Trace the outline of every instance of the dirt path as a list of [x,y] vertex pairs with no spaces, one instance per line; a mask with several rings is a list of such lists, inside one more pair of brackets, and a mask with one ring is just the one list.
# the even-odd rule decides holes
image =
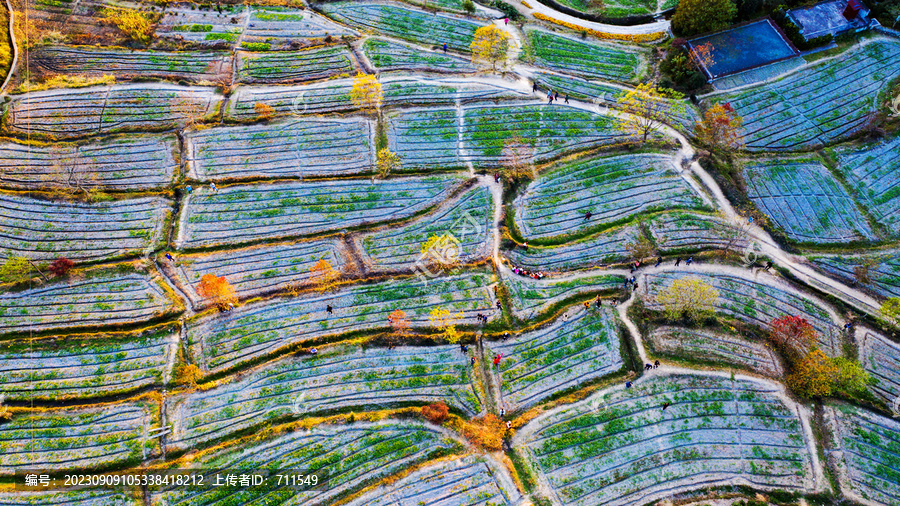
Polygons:
[[527,6],[520,0],[507,0],[507,3],[515,7],[519,12],[528,17],[535,17],[534,13],[538,13],[553,19],[565,22],[575,26],[607,33],[622,34],[645,34],[670,31],[670,22],[665,20],[640,25],[626,26],[604,24],[580,19],[560,12],[535,0],[529,1]]

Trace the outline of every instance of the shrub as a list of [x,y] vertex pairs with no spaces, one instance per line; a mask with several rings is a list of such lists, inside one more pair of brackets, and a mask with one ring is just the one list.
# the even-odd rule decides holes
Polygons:
[[462,2],[462,6],[465,11],[470,14],[473,14],[476,10],[474,2],[471,0],[463,0]]
[[130,9],[123,9],[119,10],[111,10],[106,12],[106,19],[112,23],[129,38],[142,44],[148,44],[152,39],[154,31],[153,22],[154,22],[153,15]]
[[64,257],[60,257],[55,260],[49,265],[49,269],[52,274],[58,277],[66,276],[74,265],[74,262]]
[[421,410],[421,415],[430,422],[439,425],[445,422],[449,416],[449,407],[443,402],[438,402],[422,407]]
[[11,257],[0,266],[0,281],[5,282],[16,282],[23,281],[30,276],[32,267],[28,259],[24,257]]
[[462,429],[463,435],[474,445],[485,450],[496,451],[502,449],[502,445],[506,430],[505,423],[494,414],[488,414],[482,418],[463,422]]

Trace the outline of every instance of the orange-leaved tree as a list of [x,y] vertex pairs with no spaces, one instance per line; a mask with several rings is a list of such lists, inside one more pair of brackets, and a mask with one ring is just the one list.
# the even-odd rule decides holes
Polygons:
[[449,416],[449,407],[443,402],[438,402],[425,406],[423,406],[420,411],[421,415],[427,420],[436,424],[441,424],[447,420]]
[[204,274],[201,278],[196,290],[199,295],[204,298],[209,299],[220,308],[224,309],[237,302],[237,299],[235,291],[231,284],[223,277],[218,277],[212,274]]
[[391,326],[393,333],[400,335],[407,333],[410,328],[410,323],[405,312],[400,309],[396,309],[389,314],[388,321]]
[[462,422],[462,433],[473,444],[483,449],[493,451],[501,450],[504,436],[507,430],[504,422],[494,414],[488,414],[481,418]]
[[340,279],[341,274],[331,264],[327,259],[319,259],[310,269],[311,272],[310,281],[315,289],[319,291],[326,291],[334,288]]
[[793,365],[791,374],[787,377],[787,382],[790,387],[797,395],[806,398],[831,396],[834,383],[839,371],[833,360],[816,347],[814,350],[807,354],[800,360]]
[[741,132],[743,124],[742,119],[728,101],[724,103],[717,103],[706,109],[701,120],[695,124],[695,134],[701,142],[710,148],[725,151],[740,149],[743,145],[743,136]]

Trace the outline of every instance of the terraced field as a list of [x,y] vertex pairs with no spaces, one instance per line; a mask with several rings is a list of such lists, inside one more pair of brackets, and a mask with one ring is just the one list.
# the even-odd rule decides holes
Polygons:
[[869,389],[885,403],[890,403],[900,396],[900,344],[891,340],[879,333],[867,328],[861,328],[857,330],[856,341],[858,345],[860,362],[875,382]]
[[174,176],[178,170],[177,157],[179,149],[175,135],[146,135],[103,139],[86,144],[55,144],[47,146],[37,146],[12,142],[0,142],[0,185],[8,188],[35,190],[47,187],[63,188],[80,185],[84,188],[100,188],[116,191],[147,190],[160,188],[171,184]]
[[320,260],[324,259],[337,271],[342,271],[346,263],[346,253],[339,239],[319,239],[304,242],[257,246],[249,248],[180,255],[173,266],[175,280],[194,306],[208,301],[196,293],[196,287],[204,275],[209,274],[224,277],[234,289],[237,296],[243,299],[275,291],[308,284],[312,274],[311,269]]
[[[524,237],[540,239],[573,236],[603,225],[612,224],[632,216],[662,209],[689,208],[704,208],[704,202],[675,170],[671,157],[667,155],[647,153],[647,154],[600,157],[564,166],[542,175],[529,184],[514,202],[516,224]],[[585,217],[590,212],[590,218]]]
[[884,38],[868,41],[865,45],[852,48],[838,58],[824,60],[807,69],[793,73],[774,82],[753,87],[741,92],[725,96],[722,100],[730,102],[743,120],[744,138],[747,148],[757,151],[777,151],[802,150],[833,143],[850,136],[859,131],[865,123],[867,115],[874,110],[875,97],[886,82],[900,74],[900,46]]
[[241,82],[252,83],[282,83],[307,81],[325,78],[351,72],[353,68],[350,52],[345,48],[337,46],[331,46],[303,51],[250,53],[238,53],[237,76]]
[[500,391],[500,406],[511,412],[525,409],[556,394],[617,371],[623,367],[616,313],[611,307],[600,309],[575,309],[573,314],[559,318],[545,328],[525,333],[503,342],[493,342],[486,344],[486,355],[493,356],[499,353],[502,357],[500,365],[491,369]]
[[167,403],[167,419],[173,422],[172,437],[168,440],[173,447],[186,449],[208,440],[225,437],[238,430],[256,425],[275,417],[297,415],[366,406],[388,406],[413,403],[420,404],[442,400],[470,416],[481,412],[483,395],[474,384],[468,358],[454,346],[434,346],[430,347],[398,347],[393,349],[331,348],[321,351],[317,356],[293,357],[266,365],[246,375],[240,380],[204,391],[194,391]]
[[458,176],[432,176],[423,178],[406,178],[375,181],[363,180],[336,180],[316,182],[292,182],[233,186],[215,190],[207,188],[197,189],[184,201],[177,247],[187,249],[218,245],[247,243],[255,241],[327,233],[409,217],[429,209],[449,196],[465,180]]
[[38,399],[56,400],[95,397],[130,392],[144,387],[162,385],[168,374],[169,364],[176,351],[177,336],[160,334],[152,337],[127,340],[114,340],[102,344],[91,342],[74,342],[62,345],[54,341],[4,344],[0,349],[0,377],[6,397],[15,400]]
[[87,46],[47,46],[40,49],[31,55],[32,65],[55,74],[96,75],[112,75],[118,80],[157,78],[173,78],[197,82],[204,81],[213,81],[222,75],[231,75],[232,57],[230,53],[223,52],[201,51],[168,52],[160,51],[138,51],[108,48],[94,48]]
[[364,53],[374,67],[381,71],[404,70],[419,70],[429,72],[474,72],[479,68],[469,60],[436,51],[423,51],[416,47],[388,40],[371,38],[366,40],[362,46]]
[[256,6],[251,9],[247,26],[241,38],[241,47],[248,50],[255,45],[263,44],[266,49],[285,49],[292,48],[298,44],[303,45],[327,43],[330,38],[354,37],[359,34],[355,31],[350,29],[310,10],[294,10],[273,5],[269,6]]
[[137,464],[148,456],[159,452],[158,441],[147,434],[150,428],[159,424],[158,414],[153,411],[159,407],[148,403],[124,403],[88,408],[68,408],[42,411],[17,413],[9,422],[0,426],[0,475],[9,475],[19,470],[38,470],[58,472],[69,470],[90,470],[112,465]]
[[104,506],[112,504],[119,506],[139,506],[143,504],[142,500],[129,494],[111,489],[81,489],[79,490],[25,492],[21,491],[12,492],[0,491],[0,506],[38,506],[51,504],[61,506]]
[[[335,2],[321,5],[321,9],[326,14],[361,30],[368,30],[426,45],[437,45],[438,40],[459,51],[468,51],[474,33],[481,25],[467,19],[439,13],[433,14],[422,10],[404,7],[394,4],[372,2],[361,5],[353,2]],[[435,34],[440,34],[440,39],[435,39]]]
[[7,104],[4,126],[14,133],[38,135],[45,137],[62,138],[126,131],[156,131],[169,129],[206,118],[216,111],[222,99],[212,88],[187,87],[164,84],[131,84],[106,87],[92,87],[72,90],[60,89],[36,92],[19,96]]
[[[248,86],[237,88],[226,107],[226,118],[238,121],[249,121],[259,119],[258,103],[270,107],[274,116],[335,113],[357,110],[350,99],[351,79],[335,79],[322,83],[278,87]],[[528,94],[513,85],[466,81],[450,84],[433,78],[400,76],[385,76],[381,81],[383,93],[383,107],[406,107],[418,105],[441,105],[452,104],[458,101],[480,101],[506,99],[520,99]]]
[[864,279],[859,283],[882,297],[900,297],[900,254],[894,251],[888,251],[882,254],[877,253],[863,256],[834,255],[824,256],[817,255],[809,257],[815,265],[824,271],[847,283],[856,283],[858,269],[868,270],[868,280]]
[[0,252],[5,256],[23,256],[39,260],[49,260],[63,256],[75,261],[107,260],[137,254],[157,248],[170,221],[172,202],[166,199],[155,197],[146,197],[111,201],[94,204],[78,203],[64,203],[26,197],[10,193],[0,193],[0,227],[4,232],[0,237]]
[[550,278],[539,280],[510,273],[503,276],[503,284],[510,292],[513,313],[518,317],[524,319],[531,319],[546,310],[551,306],[568,298],[586,294],[602,292],[606,294],[622,287],[625,278],[619,275],[605,274],[600,274],[593,276],[579,277],[569,280],[557,280]]
[[838,169],[845,177],[853,194],[871,213],[875,221],[882,225],[891,236],[896,237],[900,228],[900,179],[897,174],[900,167],[900,138],[889,141],[884,141],[861,149],[853,148],[844,148],[837,151],[839,159]]
[[900,451],[900,424],[894,419],[887,418],[852,406],[839,404],[826,407],[826,416],[829,420],[837,453],[832,453],[832,458],[837,461],[841,472],[841,489],[853,495],[880,504],[894,504],[900,500],[900,466],[896,457]]
[[534,51],[535,64],[553,70],[590,78],[624,81],[632,81],[638,76],[642,63],[642,54],[625,45],[590,43],[559,35],[541,29],[527,28],[525,33]]
[[630,257],[627,247],[628,243],[633,243],[640,234],[640,230],[633,226],[622,226],[597,234],[586,239],[555,246],[531,246],[527,249],[518,248],[504,252],[508,260],[514,265],[533,271],[545,270],[551,272],[557,271],[562,272],[586,268],[592,268],[625,261]]
[[491,228],[493,219],[494,202],[489,189],[484,186],[478,186],[461,195],[455,200],[446,203],[439,209],[401,227],[392,227],[359,236],[358,246],[363,255],[363,260],[368,269],[387,271],[409,269],[417,265],[425,270],[433,260],[424,254],[423,249],[432,237],[445,237],[433,254],[442,256],[438,260],[447,264],[465,263],[486,258],[490,255]]
[[[697,376],[650,377],[629,388],[617,387],[602,391],[566,410],[556,410],[524,427],[516,437],[527,459],[536,465],[541,483],[550,488],[556,501],[574,505],[647,503],[680,491],[689,490],[700,484],[711,487],[738,479],[761,488],[808,491],[814,488],[813,458],[809,453],[802,420],[768,384],[752,380]],[[671,403],[667,410],[660,409],[664,402]]]
[[[463,316],[452,319],[458,324],[474,324],[476,314],[486,313],[491,321],[500,315],[492,311],[495,302],[488,275],[484,273],[468,273],[436,278],[432,280],[415,277],[390,280],[385,282],[350,286],[331,293],[311,294],[242,306],[230,312],[202,318],[188,324],[187,336],[198,361],[210,371],[221,371],[285,347],[305,343],[323,336],[334,336],[356,331],[365,331],[388,328],[388,315],[396,309],[404,311],[411,326],[418,328],[431,326],[428,317],[433,309],[442,308]],[[330,305],[332,312],[326,311]]]
[[208,469],[219,468],[256,470],[261,469],[302,469],[319,472],[328,477],[325,486],[302,490],[285,487],[273,487],[269,489],[225,489],[209,486],[194,490],[174,489],[154,495],[154,499],[173,505],[251,504],[255,502],[272,505],[299,502],[306,504],[326,505],[339,497],[360,489],[366,484],[392,475],[446,453],[460,452],[461,445],[433,427],[412,423],[387,422],[378,424],[360,423],[343,426],[321,426],[308,431],[296,431],[238,447],[228,448],[193,462],[195,466]]
[[864,241],[874,241],[878,239],[846,190],[830,175],[825,167],[817,162],[811,162],[774,160],[769,162],[749,163],[744,170],[744,177],[747,183],[749,197],[764,214],[792,240],[805,243],[840,243]]
[[185,140],[186,161],[189,168],[188,175],[201,181],[258,178],[299,178],[315,176],[333,176],[373,171],[374,153],[371,140],[374,135],[374,125],[368,119],[351,119],[329,120],[306,118],[286,121],[249,126],[210,128],[188,133]]
[[706,271],[683,269],[656,273],[645,275],[647,281],[640,290],[651,310],[661,307],[652,299],[663,288],[669,286],[674,280],[687,277],[696,278],[707,283],[719,291],[719,296],[714,304],[716,312],[729,316],[767,330],[773,320],[783,316],[799,316],[808,320],[819,335],[819,344],[823,351],[830,354],[838,353],[841,349],[842,339],[833,317],[823,304],[784,281],[760,274],[754,278],[737,276],[732,274],[716,274]]
[[768,347],[766,343],[745,339],[737,335],[732,335],[700,329],[669,327],[661,327],[653,330],[649,336],[654,350],[662,354],[693,360],[701,360],[729,364],[779,379],[783,374],[783,369],[775,352]]
[[390,505],[447,506],[465,506],[473,504],[481,504],[501,506],[512,506],[519,503],[521,497],[512,482],[499,470],[492,468],[487,461],[473,457],[469,457],[456,462],[430,465],[403,478],[392,484],[375,489],[348,503],[348,506],[386,506]]
[[654,241],[660,251],[668,253],[730,247],[731,249],[740,251],[750,243],[746,235],[741,229],[717,216],[695,213],[677,212],[659,214],[647,220],[647,226]]
[[0,292],[0,335],[11,333],[21,333],[80,328],[90,328],[131,325],[146,322],[172,314],[178,309],[178,304],[160,279],[139,274],[98,273],[90,277],[62,282],[57,282],[16,292]]

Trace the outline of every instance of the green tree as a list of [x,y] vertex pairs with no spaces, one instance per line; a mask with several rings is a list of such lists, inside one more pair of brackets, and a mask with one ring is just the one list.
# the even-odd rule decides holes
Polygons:
[[672,29],[678,36],[689,36],[694,34],[718,31],[727,28],[736,16],[737,9],[733,0],[680,0],[672,19]]

